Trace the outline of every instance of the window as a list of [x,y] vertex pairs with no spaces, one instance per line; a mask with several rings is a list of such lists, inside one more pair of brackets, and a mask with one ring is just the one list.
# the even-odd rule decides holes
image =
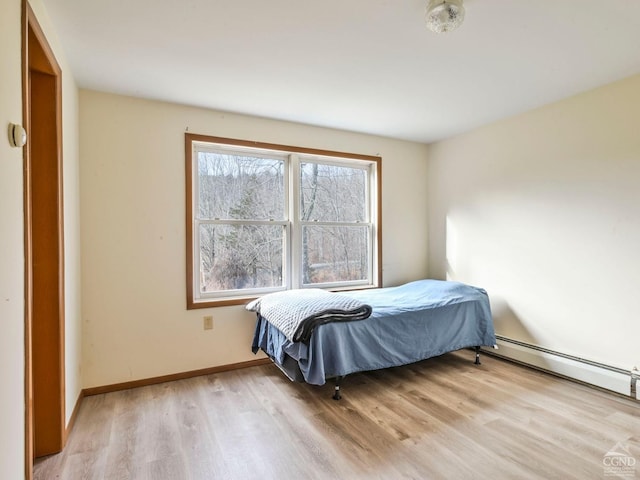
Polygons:
[[381,159],[377,157],[185,134],[187,211],[187,306],[193,308],[244,303],[248,298],[285,289],[312,287],[336,290],[378,286],[380,282],[380,183]]

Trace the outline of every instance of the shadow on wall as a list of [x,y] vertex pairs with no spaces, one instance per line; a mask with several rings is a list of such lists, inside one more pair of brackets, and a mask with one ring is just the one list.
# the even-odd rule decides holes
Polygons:
[[[532,345],[540,345],[539,339],[535,337],[525,325],[520,317],[513,310],[504,298],[488,292],[490,300],[492,313],[496,335],[500,344],[500,336],[510,340],[514,340]],[[509,343],[503,343],[496,353],[499,356],[519,361],[549,371],[555,371],[554,366],[549,362],[549,358],[527,349],[522,349]],[[513,348],[517,349],[515,352]]]
[[[533,345],[540,345],[540,340],[527,327],[525,322],[514,310],[504,297],[491,290],[493,273],[486,271],[474,261],[474,256],[478,253],[473,251],[476,244],[472,241],[467,241],[449,216],[444,219],[443,228],[437,231],[443,235],[437,243],[443,248],[442,255],[444,266],[444,277],[448,280],[465,282],[485,289],[489,296],[496,335]],[[544,368],[551,367],[544,357],[533,357],[529,358],[530,352],[519,352],[522,359],[527,358],[539,367]],[[511,357],[507,352],[499,350],[495,353],[501,356]],[[478,280],[484,278],[485,282]]]
[[449,215],[444,219],[443,238],[441,244],[444,248],[443,257],[445,269],[445,276],[446,280],[459,281],[485,289],[489,295],[496,333],[520,341],[537,345],[539,340],[528,330],[523,321],[509,304],[506,298],[497,294],[492,288],[498,285],[503,285],[508,279],[494,268],[490,261],[480,259],[485,255],[487,248],[478,247],[483,243],[487,244],[487,239],[470,239],[456,224]]
[[519,316],[513,310],[504,298],[496,295],[492,295],[488,290],[496,334],[500,335],[523,342],[535,345],[539,344],[538,340],[527,328]]

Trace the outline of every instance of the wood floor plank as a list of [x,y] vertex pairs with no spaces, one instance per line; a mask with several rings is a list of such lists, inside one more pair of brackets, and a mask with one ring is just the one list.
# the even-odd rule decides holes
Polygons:
[[333,385],[315,386],[291,382],[274,366],[266,365],[89,397],[84,400],[64,452],[36,462],[35,479],[145,480],[271,479],[435,479],[470,478],[521,479],[604,479],[603,456],[619,442],[640,461],[640,410],[637,402],[485,355],[482,366],[473,365],[473,352],[461,351],[403,367],[350,375],[343,381],[343,399],[337,402],[331,399]]

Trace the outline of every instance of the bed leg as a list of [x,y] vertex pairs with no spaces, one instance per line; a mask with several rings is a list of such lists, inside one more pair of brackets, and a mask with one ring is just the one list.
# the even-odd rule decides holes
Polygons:
[[476,346],[475,349],[475,365],[481,365],[480,358],[480,346]]
[[340,388],[342,379],[345,377],[343,376],[339,376],[335,378],[334,396],[333,394],[332,398],[335,400],[340,400],[341,398]]

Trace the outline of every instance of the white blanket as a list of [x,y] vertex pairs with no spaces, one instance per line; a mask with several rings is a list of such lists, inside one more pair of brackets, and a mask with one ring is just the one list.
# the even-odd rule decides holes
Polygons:
[[275,326],[291,341],[296,342],[301,341],[307,343],[314,328],[319,325],[330,322],[360,320],[368,318],[371,314],[371,307],[348,296],[319,289],[294,289],[265,295],[251,302],[246,306],[247,310],[253,311]]

